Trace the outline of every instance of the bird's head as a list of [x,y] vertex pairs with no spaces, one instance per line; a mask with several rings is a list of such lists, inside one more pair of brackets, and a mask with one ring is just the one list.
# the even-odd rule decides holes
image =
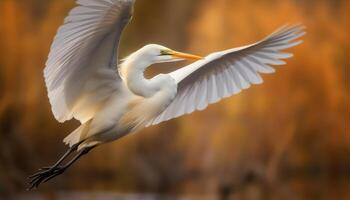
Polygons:
[[163,46],[154,44],[150,44],[145,46],[139,50],[138,54],[144,58],[142,59],[146,59],[152,64],[158,63],[173,62],[184,60],[198,60],[203,59],[203,57],[185,53],[175,51]]
[[174,62],[184,60],[199,60],[204,59],[203,57],[185,53],[175,51],[163,46],[154,44],[150,44],[143,47],[129,56],[124,59],[123,60],[118,69],[120,75],[123,80],[132,69],[138,69],[142,71],[148,67],[153,64],[159,63]]

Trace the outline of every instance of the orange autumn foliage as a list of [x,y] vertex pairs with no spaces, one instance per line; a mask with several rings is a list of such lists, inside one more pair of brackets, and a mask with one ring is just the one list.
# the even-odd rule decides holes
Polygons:
[[[350,50],[350,1],[272,0],[150,0],[138,1],[134,20],[122,38],[121,58],[146,43],[160,43],[173,48],[197,54],[205,55],[211,52],[246,44],[261,39],[278,27],[287,23],[302,23],[308,28],[303,44],[291,50],[295,55],[286,66],[278,67],[277,74],[263,76],[266,83],[251,88],[238,95],[211,106],[207,110],[150,128],[140,133],[99,149],[83,160],[61,179],[70,180],[66,186],[62,180],[49,186],[49,190],[58,187],[66,189],[103,189],[123,191],[181,192],[216,193],[224,185],[236,185],[249,170],[261,172],[271,182],[299,174],[313,174],[308,169],[315,169],[319,176],[326,176],[326,185],[334,179],[344,176],[350,169],[350,64],[349,54]],[[37,0],[2,0],[0,6],[0,192],[15,192],[23,186],[22,176],[42,165],[53,161],[64,148],[60,140],[77,126],[75,121],[60,126],[54,119],[51,113],[42,74],[46,59],[54,34],[74,2],[58,0],[43,1]],[[287,187],[302,193],[306,188],[293,183]],[[158,72],[162,67],[157,66],[152,72]],[[84,185],[90,179],[94,184]]]

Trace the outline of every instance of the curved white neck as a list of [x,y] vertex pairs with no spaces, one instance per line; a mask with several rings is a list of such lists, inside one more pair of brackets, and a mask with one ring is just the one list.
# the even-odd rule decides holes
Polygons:
[[150,97],[154,95],[159,89],[155,84],[153,84],[152,80],[153,79],[149,80],[144,77],[144,71],[153,63],[149,63],[145,61],[141,61],[141,59],[138,59],[133,56],[131,57],[126,59],[122,65],[121,66],[120,70],[120,74],[123,78],[123,80],[131,91],[135,94],[141,96],[146,97]]

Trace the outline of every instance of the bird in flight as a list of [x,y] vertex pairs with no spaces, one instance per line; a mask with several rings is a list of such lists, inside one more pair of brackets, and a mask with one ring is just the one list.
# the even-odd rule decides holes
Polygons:
[[[53,166],[41,168],[37,173],[29,177],[29,190],[36,188],[42,183],[46,182],[63,173],[80,158],[99,145],[114,141],[124,136],[150,126],[199,110],[204,110],[208,105],[219,101],[224,98],[237,94],[255,84],[261,84],[263,81],[260,74],[275,72],[274,66],[287,64],[282,59],[292,58],[293,54],[282,52],[303,42],[299,38],[305,34],[304,27],[300,25],[284,26],[259,42],[242,47],[216,52],[204,57],[179,52],[163,46],[154,44],[147,45],[128,56],[119,65],[117,56],[120,37],[124,29],[131,19],[135,0],[77,0],[77,6],[72,9],[55,36],[44,71],[45,80],[52,111],[56,119],[62,123],[73,118],[80,121],[81,125],[63,140],[70,148]],[[196,61],[189,65],[167,74],[160,74],[150,79],[144,78],[144,71],[153,64],[179,61],[187,59]]]

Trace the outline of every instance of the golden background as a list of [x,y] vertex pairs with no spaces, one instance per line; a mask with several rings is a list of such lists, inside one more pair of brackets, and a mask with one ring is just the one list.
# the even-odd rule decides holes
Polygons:
[[[58,27],[74,4],[74,0],[0,0],[0,199],[31,199],[37,195],[44,199],[55,199],[76,191],[89,194],[132,193],[151,193],[175,196],[191,196],[195,199],[350,199],[350,47],[350,1],[346,0],[147,0],[137,0],[134,19],[125,32],[121,44],[120,59],[148,43],[158,43],[174,49],[201,55],[254,42],[266,36],[280,26],[289,23],[302,23],[308,28],[303,44],[291,50],[296,56],[289,60],[287,66],[279,67],[276,74],[263,76],[265,83],[211,106],[206,110],[149,128],[111,144],[99,147],[78,163],[65,174],[33,192],[25,192],[26,177],[40,167],[53,163],[66,148],[60,141],[77,126],[77,121],[61,124],[55,121],[50,109],[42,73],[52,40]],[[150,74],[176,68],[178,64],[168,68],[163,65],[152,68]],[[103,199],[92,195],[85,199]]]

